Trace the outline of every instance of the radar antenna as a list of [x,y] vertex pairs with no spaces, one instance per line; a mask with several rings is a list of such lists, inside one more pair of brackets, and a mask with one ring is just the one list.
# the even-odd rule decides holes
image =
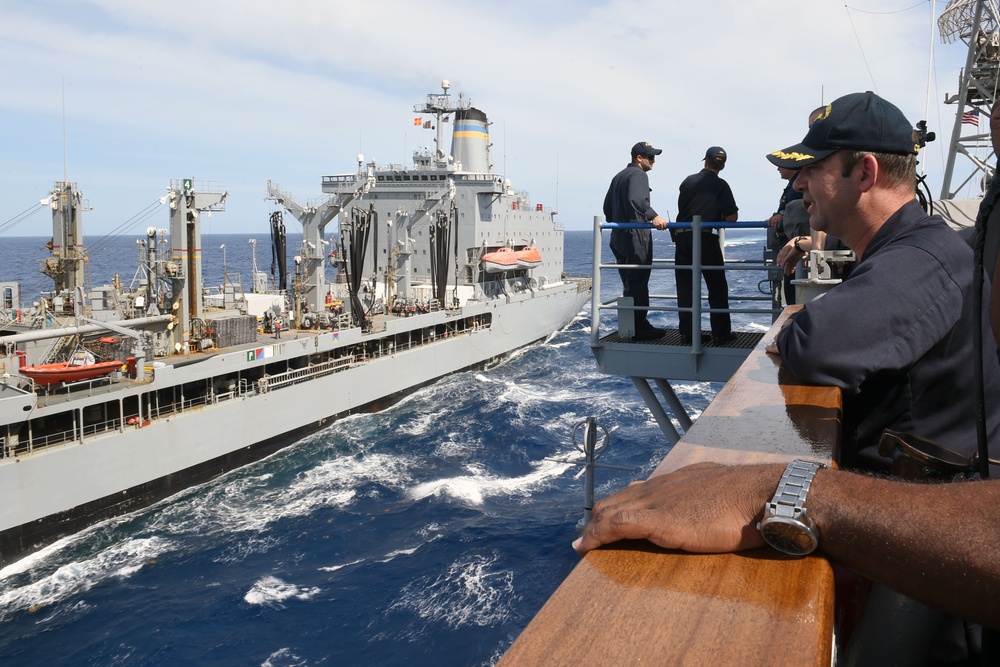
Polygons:
[[471,102],[460,93],[457,100],[452,99],[448,91],[451,87],[449,80],[444,80],[441,85],[443,93],[429,93],[424,104],[418,104],[414,106],[414,112],[419,113],[433,114],[436,118],[434,125],[436,132],[435,144],[436,148],[436,160],[441,161],[446,157],[442,146],[443,142],[443,129],[442,125],[445,115],[449,115],[461,110],[468,110],[471,106]]

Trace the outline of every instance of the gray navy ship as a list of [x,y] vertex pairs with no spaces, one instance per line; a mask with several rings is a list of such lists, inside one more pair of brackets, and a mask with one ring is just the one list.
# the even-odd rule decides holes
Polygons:
[[[322,198],[302,205],[270,181],[267,195],[280,205],[270,219],[277,279],[255,270],[251,287],[226,280],[221,291],[204,290],[201,275],[201,219],[207,212],[224,210],[227,193],[220,187],[187,179],[173,181],[162,202],[169,205],[169,229],[150,228],[139,243],[141,262],[134,283],[85,287],[81,192],[73,182],[57,182],[47,201],[53,217],[51,252],[39,264],[55,285],[23,309],[19,282],[0,282],[0,566],[97,521],[136,509],[271,453],[353,412],[378,410],[445,375],[494,363],[518,348],[543,339],[570,322],[590,296],[591,280],[563,274],[563,230],[550,209],[536,204],[491,168],[488,117],[461,95],[451,96],[448,81],[414,108],[424,128],[436,130],[435,148],[416,150],[412,166],[375,164],[358,155],[356,171],[322,177]],[[290,270],[285,266],[284,213],[302,224],[302,242]],[[450,152],[443,151],[445,125],[452,127]]]

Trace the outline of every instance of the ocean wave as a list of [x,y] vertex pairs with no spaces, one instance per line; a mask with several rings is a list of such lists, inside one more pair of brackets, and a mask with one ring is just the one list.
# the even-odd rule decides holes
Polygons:
[[273,652],[261,665],[261,667],[301,667],[309,664],[307,660],[297,655],[289,648],[285,647]]
[[[172,541],[159,537],[137,538],[111,545],[91,558],[64,564],[39,577],[37,571],[31,571],[32,581],[20,585],[18,576],[12,575],[6,578],[0,588],[0,621],[4,621],[15,613],[26,610],[33,612],[71,596],[82,594],[109,577],[128,578],[158,556],[173,547]],[[33,559],[39,570],[45,566],[45,560]]]
[[473,463],[467,464],[466,468],[471,474],[438,479],[418,484],[406,493],[410,498],[416,500],[431,496],[448,496],[471,505],[482,505],[486,498],[496,496],[523,496],[544,485],[551,480],[564,474],[572,464],[547,460],[532,463],[533,472],[517,477],[500,477],[487,473],[480,465]]
[[[414,554],[421,548],[440,539],[445,535],[441,532],[443,527],[436,523],[432,523],[417,531],[416,536],[420,538],[419,543],[411,547],[398,548],[390,551],[381,557],[373,558],[374,562],[382,564],[390,562],[399,556],[410,555]],[[367,558],[362,558],[338,565],[318,567],[319,571],[331,572],[335,572],[344,568],[360,564],[367,561]]]
[[221,528],[227,531],[259,531],[271,523],[282,519],[307,515],[319,508],[347,506],[355,497],[359,486],[370,482],[392,487],[402,486],[408,478],[408,463],[399,456],[375,453],[357,453],[324,461],[297,475],[291,484],[269,488],[264,491],[240,496],[239,501],[226,507],[211,506],[207,502],[205,508],[212,511]]
[[330,572],[334,572],[347,567],[365,562],[366,559],[362,558],[338,565],[318,567],[320,571]]
[[284,602],[291,599],[304,601],[310,599],[321,592],[321,589],[315,587],[309,588],[296,586],[273,576],[265,576],[254,583],[250,590],[244,596],[244,601],[251,605],[268,607],[274,609],[281,609],[285,608]]
[[754,239],[754,238],[729,239],[728,235],[724,246],[728,249],[750,246],[761,246],[765,241],[764,237]]
[[513,572],[505,569],[494,569],[499,557],[494,553],[489,555],[475,554],[466,555],[452,563],[444,574],[434,576],[430,575],[419,578],[403,587],[399,599],[390,606],[390,611],[408,611],[427,621],[444,624],[453,630],[465,626],[476,626],[483,627],[501,624],[511,615],[519,596],[515,593]]
[[473,455],[481,449],[481,443],[472,442],[466,439],[460,440],[453,437],[452,434],[448,434],[445,438],[441,439],[433,451],[433,456],[445,460],[461,460]]
[[450,409],[441,408],[443,409],[419,413],[408,419],[396,429],[397,433],[414,436],[418,436],[427,434],[445,418],[449,415]]
[[567,402],[579,399],[579,394],[571,388],[554,390],[550,384],[537,384],[521,381],[505,381],[504,386],[504,392],[500,398],[523,407],[527,402],[542,403]]

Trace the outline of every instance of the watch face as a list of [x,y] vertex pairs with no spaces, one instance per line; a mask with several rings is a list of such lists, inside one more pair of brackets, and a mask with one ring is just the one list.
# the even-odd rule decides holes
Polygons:
[[766,542],[776,549],[788,554],[800,556],[809,554],[816,549],[818,542],[816,533],[800,521],[784,517],[770,517],[761,522],[760,531]]

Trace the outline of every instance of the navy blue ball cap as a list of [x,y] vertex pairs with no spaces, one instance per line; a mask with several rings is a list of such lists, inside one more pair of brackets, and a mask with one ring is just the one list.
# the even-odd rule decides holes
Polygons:
[[727,157],[726,151],[722,148],[718,146],[713,146],[706,150],[705,160],[721,166],[721,165],[725,165]]
[[656,149],[648,142],[638,142],[632,147],[631,154],[634,157],[638,155],[642,155],[653,156],[662,154],[662,149]]
[[869,91],[850,94],[837,99],[825,107],[810,129],[801,143],[774,152],[766,156],[771,163],[779,167],[798,169],[823,159],[841,149],[847,149],[889,154],[918,154],[919,144],[914,140],[913,127],[897,107]]

